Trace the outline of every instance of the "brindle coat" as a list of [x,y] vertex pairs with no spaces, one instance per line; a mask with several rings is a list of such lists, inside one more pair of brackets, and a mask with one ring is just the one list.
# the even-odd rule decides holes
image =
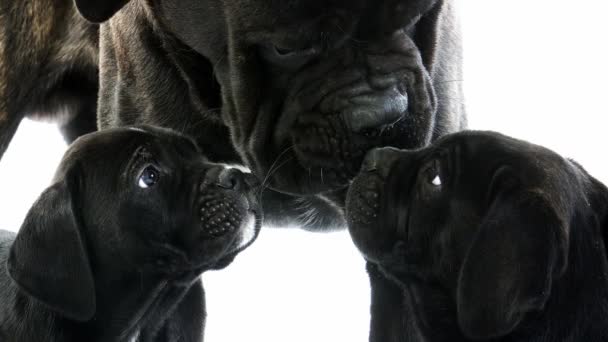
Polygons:
[[98,83],[98,25],[90,23],[81,18],[71,0],[28,0],[22,1],[0,0],[0,157],[2,156],[22,119],[27,116],[46,119],[51,118],[60,124],[66,140],[71,141],[82,134],[96,129],[95,118]]

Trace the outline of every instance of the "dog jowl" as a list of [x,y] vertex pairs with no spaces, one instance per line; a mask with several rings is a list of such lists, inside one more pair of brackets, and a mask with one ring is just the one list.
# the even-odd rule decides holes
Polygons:
[[258,182],[253,176],[209,162],[192,140],[169,130],[143,127],[110,129],[83,136],[71,145],[63,159],[52,185],[45,190],[29,211],[17,235],[0,230],[0,260],[3,264],[0,277],[0,337],[4,341],[201,341],[205,318],[205,297],[199,275],[206,270],[223,268],[255,240],[261,224]]
[[383,148],[370,151],[349,191],[347,205],[349,230],[355,243],[367,260],[372,288],[372,341],[603,341],[607,339],[608,267],[605,236],[608,213],[608,190],[580,166],[545,148],[491,132],[461,132],[441,138],[429,147],[413,151]]
[[[442,134],[460,129],[464,125],[458,82],[443,82],[459,80],[459,46],[450,2],[437,0],[381,1],[338,1],[186,0],[104,1],[77,0],[77,6],[86,18],[99,22],[110,20],[101,27],[101,100],[99,110],[101,127],[140,123],[168,126],[188,133],[217,160],[243,162],[259,175],[269,174],[268,183],[272,189],[291,194],[312,195],[343,189],[358,169],[365,152],[373,147],[389,145],[404,148],[420,147]],[[182,113],[168,118],[166,112]]]

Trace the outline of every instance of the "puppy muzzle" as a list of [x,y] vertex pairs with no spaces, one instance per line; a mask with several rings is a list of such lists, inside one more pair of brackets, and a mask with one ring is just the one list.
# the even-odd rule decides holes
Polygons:
[[[394,255],[397,250],[402,251],[403,242],[398,249],[396,243],[407,238],[407,233],[399,229],[393,219],[398,214],[407,216],[407,208],[394,206],[395,194],[401,194],[404,198],[408,198],[411,170],[404,170],[399,161],[412,152],[389,147],[372,149],[365,157],[360,172],[351,185],[347,197],[347,220],[349,224],[349,230],[355,244],[368,260],[376,262],[387,259]],[[401,188],[403,184],[407,184],[407,188]],[[397,180],[400,176],[403,180]]]
[[250,225],[248,221],[257,214],[257,200],[255,195],[258,183],[256,177],[250,174],[246,174],[234,168],[226,168],[218,166],[211,169],[206,173],[204,178],[200,183],[198,191],[199,215],[201,226],[200,234],[202,238],[212,239],[234,233]]

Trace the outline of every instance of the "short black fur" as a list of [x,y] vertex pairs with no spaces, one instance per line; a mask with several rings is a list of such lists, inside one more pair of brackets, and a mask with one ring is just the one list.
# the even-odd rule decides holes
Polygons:
[[463,132],[443,137],[428,148],[412,151],[385,148],[370,151],[360,173],[351,186],[347,202],[347,216],[353,240],[366,259],[372,287],[372,314],[371,341],[485,341],[508,342],[608,341],[608,262],[606,248],[608,189],[577,164],[539,146],[491,132]]
[[[263,0],[104,0],[34,0],[26,1],[0,0],[0,12],[4,22],[0,30],[0,158],[24,116],[59,119],[67,141],[91,130],[137,124],[147,124],[171,128],[194,138],[212,161],[241,164],[264,176],[268,186],[263,198],[269,225],[297,225],[313,231],[344,227],[342,207],[348,183],[356,173],[367,150],[377,146],[421,147],[443,135],[466,127],[462,98],[460,36],[453,0],[410,0],[406,1],[344,0],[269,1]],[[78,16],[77,9],[88,21]]]
[[224,268],[257,237],[261,221],[256,178],[250,175],[209,162],[192,140],[169,130],[149,127],[112,129],[83,136],[71,145],[57,171],[53,184],[45,190],[30,210],[18,234],[0,231],[0,337],[3,342],[132,341],[159,341],[189,342],[202,341],[205,316],[205,300],[200,274],[207,270]]

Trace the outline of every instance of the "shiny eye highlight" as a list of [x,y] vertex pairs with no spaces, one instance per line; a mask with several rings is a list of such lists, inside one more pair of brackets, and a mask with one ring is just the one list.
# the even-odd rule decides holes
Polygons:
[[441,173],[441,163],[439,159],[433,159],[427,163],[427,166],[423,170],[423,178],[425,183],[432,186],[435,189],[440,189],[443,184]]
[[435,186],[441,186],[442,184],[441,178],[440,177],[438,173],[433,179],[432,178],[431,184]]
[[160,173],[155,167],[151,166],[147,166],[142,172],[139,177],[138,182],[138,186],[143,189],[145,189],[149,188],[153,186],[158,182],[160,177]]

